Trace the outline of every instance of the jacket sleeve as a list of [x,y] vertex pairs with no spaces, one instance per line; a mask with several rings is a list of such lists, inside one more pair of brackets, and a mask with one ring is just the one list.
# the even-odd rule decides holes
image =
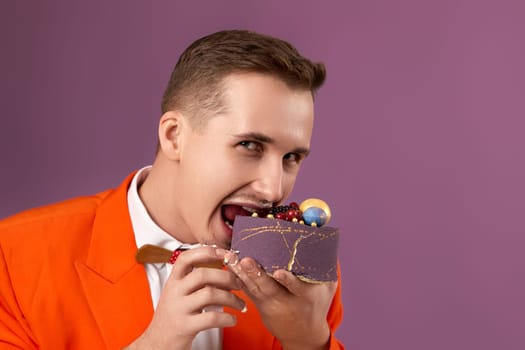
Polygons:
[[343,309],[341,293],[341,274],[340,267],[338,264],[338,275],[339,279],[337,287],[327,318],[328,323],[330,327],[331,332],[330,345],[329,350],[344,350],[344,345],[335,338],[335,332],[338,327],[342,321],[343,317]]
[[37,348],[32,338],[30,329],[18,305],[15,293],[11,284],[11,280],[4,253],[3,248],[0,244],[0,348],[5,349],[35,349]]

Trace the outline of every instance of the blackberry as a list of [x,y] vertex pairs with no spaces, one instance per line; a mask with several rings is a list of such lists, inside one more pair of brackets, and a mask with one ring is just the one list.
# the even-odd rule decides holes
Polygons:
[[298,208],[295,208],[289,205],[283,205],[281,206],[273,207],[269,209],[268,213],[274,215],[278,213],[290,211],[288,210],[295,210]]

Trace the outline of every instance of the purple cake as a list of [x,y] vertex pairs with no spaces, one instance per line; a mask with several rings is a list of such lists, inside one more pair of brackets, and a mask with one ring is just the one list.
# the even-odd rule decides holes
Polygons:
[[339,233],[337,228],[324,226],[318,227],[302,223],[270,218],[237,216],[233,228],[232,249],[239,251],[239,258],[252,257],[270,274],[277,270],[282,269],[290,271],[303,281],[314,283],[328,281],[337,281],[337,256]]

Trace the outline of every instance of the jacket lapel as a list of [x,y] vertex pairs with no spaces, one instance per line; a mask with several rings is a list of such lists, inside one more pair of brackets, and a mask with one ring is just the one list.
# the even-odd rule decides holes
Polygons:
[[115,191],[111,191],[99,206],[94,221],[92,231],[92,237],[86,261],[76,261],[76,268],[84,289],[85,295],[103,338],[108,348],[120,348],[130,343],[143,332],[151,320],[153,313],[153,309],[147,277],[143,266],[137,263],[134,256],[137,249],[135,242],[127,205],[127,190],[133,176],[132,173]]

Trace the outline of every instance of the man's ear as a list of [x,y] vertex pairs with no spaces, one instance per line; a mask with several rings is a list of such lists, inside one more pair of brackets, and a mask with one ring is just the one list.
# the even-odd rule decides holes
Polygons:
[[176,161],[180,160],[180,158],[183,140],[182,134],[188,126],[184,117],[180,112],[174,111],[169,111],[162,115],[159,122],[158,133],[160,149],[159,151],[163,153],[165,157],[171,160]]

